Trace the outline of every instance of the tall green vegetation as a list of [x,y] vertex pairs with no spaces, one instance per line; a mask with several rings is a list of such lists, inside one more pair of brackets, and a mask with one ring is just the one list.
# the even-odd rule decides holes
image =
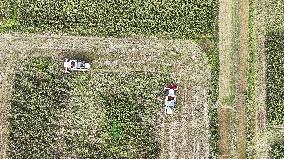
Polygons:
[[217,0],[203,0],[199,1],[193,0],[182,0],[178,1],[166,0],[162,1],[136,0],[131,1],[127,0],[98,0],[92,1],[80,0],[65,0],[61,1],[49,0],[48,1],[44,0],[37,1],[31,0],[21,0],[19,1],[14,1],[18,11],[18,19],[22,28],[25,30],[36,31],[43,31],[47,30],[55,32],[66,32],[93,35],[113,36],[136,35],[155,35],[179,38],[196,38],[200,36],[212,36],[215,31],[215,18],[217,10]]
[[67,83],[67,79],[62,73],[58,72],[59,66],[58,64],[50,65],[50,59],[45,58],[37,59],[24,63],[19,69],[15,76],[15,79],[13,83],[13,88],[10,113],[10,138],[9,142],[10,158],[49,158],[56,153],[53,148],[56,138],[56,131],[59,127],[60,115],[62,111],[64,111],[69,96],[68,92],[69,88]]
[[16,29],[16,28],[19,24],[17,20],[17,5],[16,1],[12,0],[7,0],[5,1],[1,1],[0,4],[0,33]]
[[284,154],[284,141],[278,141],[272,145],[271,148],[272,148],[270,152],[270,158],[277,159],[283,158]]
[[217,145],[218,133],[218,128],[217,123],[218,125],[217,118],[217,108],[215,105],[217,101],[218,97],[218,88],[219,68],[219,62],[218,55],[217,46],[213,48],[212,49],[210,53],[208,53],[210,68],[211,66],[211,78],[210,97],[209,117],[210,123],[210,139],[209,141],[210,155],[212,158],[216,158],[217,157],[218,149]]
[[97,92],[101,101],[104,106],[105,114],[105,120],[104,124],[107,136],[109,136],[106,141],[108,143],[106,147],[109,150],[121,154],[127,154],[123,157],[138,158],[156,158],[159,154],[159,148],[158,133],[159,131],[156,126],[157,124],[157,114],[162,108],[163,103],[156,98],[163,98],[162,88],[167,83],[172,82],[170,77],[166,74],[162,75],[146,74],[142,73],[99,73],[95,76],[100,77],[97,89]]
[[283,76],[284,68],[284,48],[283,50],[284,42],[284,33],[282,32],[271,32],[267,34],[266,46],[267,50],[267,85],[267,102],[268,121],[270,124],[277,125],[283,125],[284,123],[284,88],[283,90],[284,84],[284,74]]
[[[283,125],[284,123],[284,88],[283,90],[284,84],[284,48],[283,50],[284,42],[284,32],[278,31],[274,32],[269,32],[266,37],[267,59],[267,111],[267,115],[269,124],[274,125]],[[270,154],[271,158],[279,158],[283,157],[284,150],[283,147],[283,141],[275,141],[277,142],[272,144]]]

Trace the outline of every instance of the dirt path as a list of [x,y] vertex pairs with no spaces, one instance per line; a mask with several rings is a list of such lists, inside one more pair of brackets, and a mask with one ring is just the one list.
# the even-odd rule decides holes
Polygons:
[[233,35],[233,26],[232,22],[233,16],[233,0],[219,0],[219,18],[218,22],[219,28],[219,58],[220,62],[219,87],[219,97],[218,120],[218,136],[219,136],[218,140],[219,158],[230,158],[232,152],[231,148],[232,138],[231,131],[232,133],[231,126],[231,119],[230,121],[231,115],[230,110],[232,110],[233,106],[231,99],[233,94],[232,85],[233,61],[232,57],[233,49],[233,45],[232,41]]
[[190,137],[189,130],[190,132],[189,123],[190,113],[189,109],[191,109],[191,106],[189,104],[191,98],[188,93],[188,88],[186,87],[181,89],[179,93],[180,99],[179,98],[178,101],[180,108],[176,108],[175,115],[176,116],[167,116],[163,114],[162,123],[162,130],[161,128],[162,133],[161,135],[163,138],[162,142],[164,146],[162,146],[161,158],[165,159],[168,158],[186,158],[191,156],[189,148],[190,148],[188,141],[189,141]]
[[241,0],[240,3],[240,34],[239,38],[240,44],[240,63],[239,70],[240,68],[239,79],[239,87],[240,97],[239,97],[237,106],[238,112],[238,117],[237,136],[237,157],[240,158],[245,158],[246,156],[246,140],[247,118],[247,98],[248,76],[248,65],[249,43],[249,34],[248,30],[249,18],[249,0]]

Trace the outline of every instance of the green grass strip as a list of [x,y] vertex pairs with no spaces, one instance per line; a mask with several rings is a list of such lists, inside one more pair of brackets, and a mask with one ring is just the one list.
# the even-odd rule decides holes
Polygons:
[[218,153],[217,140],[218,136],[217,117],[217,108],[213,106],[216,102],[218,98],[218,90],[219,70],[219,54],[217,44],[215,43],[214,47],[213,47],[209,50],[205,51],[207,52],[207,56],[209,60],[209,64],[211,68],[211,79],[210,98],[209,116],[210,124],[210,136],[209,145],[210,157],[212,158],[216,158]]

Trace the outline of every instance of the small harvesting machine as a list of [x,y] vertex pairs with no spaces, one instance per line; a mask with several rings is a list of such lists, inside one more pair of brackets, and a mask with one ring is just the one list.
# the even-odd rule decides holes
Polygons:
[[170,84],[166,87],[164,88],[165,96],[165,113],[168,114],[173,114],[174,110],[174,109],[176,106],[176,92],[177,92],[179,87],[178,86],[176,83],[172,83]]
[[88,71],[91,67],[90,63],[84,62],[86,61],[78,60],[72,60],[65,58],[64,62],[64,66],[65,70],[63,71],[66,73],[70,73],[70,71]]

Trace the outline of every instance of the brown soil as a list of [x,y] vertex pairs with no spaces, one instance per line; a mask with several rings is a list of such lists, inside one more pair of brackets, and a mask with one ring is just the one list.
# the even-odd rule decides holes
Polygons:
[[231,145],[232,141],[231,132],[231,111],[230,111],[233,107],[233,102],[227,102],[230,97],[233,93],[232,86],[232,76],[233,68],[232,51],[232,46],[233,29],[232,18],[233,9],[232,11],[233,4],[233,0],[220,0],[219,3],[219,43],[219,57],[220,63],[219,86],[219,97],[218,120],[218,135],[219,137],[217,142],[219,151],[219,158],[231,158]]
[[263,132],[266,128],[266,122],[267,124],[266,117],[266,112],[265,110],[263,111],[257,111],[256,121],[257,125],[256,124],[257,129],[259,132]]
[[247,98],[246,93],[247,95],[248,77],[248,65],[249,43],[248,38],[249,40],[248,32],[249,4],[249,0],[244,0],[240,1],[240,31],[239,35],[240,45],[240,64],[239,69],[240,67],[239,80],[239,91],[240,95],[238,101],[237,107],[238,111],[238,116],[237,137],[237,158],[245,158],[246,156],[246,136],[247,116],[246,117],[247,109]]
[[219,154],[219,158],[231,158],[231,137],[232,139],[231,130],[231,116],[232,112],[230,111],[233,109],[229,108],[224,108],[220,107],[219,109],[218,107],[218,135],[219,137],[218,142]]

